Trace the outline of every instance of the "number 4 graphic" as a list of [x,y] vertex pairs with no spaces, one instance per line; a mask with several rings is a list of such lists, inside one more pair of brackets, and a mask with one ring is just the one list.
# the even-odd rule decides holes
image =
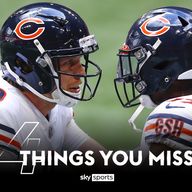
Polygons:
[[[21,144],[21,149],[24,145],[26,147],[24,148],[29,148],[30,144],[33,143],[33,147],[34,149],[38,149],[40,142],[40,138],[34,138],[30,137],[34,131],[37,127],[39,123],[40,122],[24,122],[23,124],[12,138],[8,144],[6,145],[9,146],[14,139],[20,134],[24,136],[22,137],[25,138]],[[24,171],[24,167],[27,167],[27,165],[24,165],[23,161],[19,161],[21,160],[17,161],[1,161],[3,164],[3,162],[8,163],[22,163],[20,174],[32,174],[34,173],[35,165],[32,165],[32,169],[30,170]],[[1,158],[4,153],[4,152],[3,150],[0,154],[0,156]]]

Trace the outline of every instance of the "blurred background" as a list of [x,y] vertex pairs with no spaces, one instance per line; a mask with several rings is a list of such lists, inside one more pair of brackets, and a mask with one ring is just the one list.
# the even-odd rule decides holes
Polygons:
[[[98,89],[95,98],[88,102],[81,102],[74,108],[76,121],[82,129],[109,149],[117,150],[120,149],[132,149],[139,145],[141,133],[134,131],[128,123],[128,120],[136,108],[126,109],[122,107],[116,95],[113,83],[113,80],[116,75],[117,52],[124,42],[128,31],[132,24],[134,22],[146,12],[152,9],[164,6],[182,6],[188,8],[192,8],[192,4],[190,0],[163,0],[159,1],[153,0],[142,1],[138,0],[64,0],[55,0],[53,1],[46,1],[62,4],[74,10],[82,17],[89,27],[90,33],[95,34],[97,40],[100,48],[98,51],[91,55],[91,59],[96,63],[99,64],[103,71],[102,78]],[[1,0],[0,13],[1,14],[0,21],[0,27],[3,23],[12,12],[25,5],[36,2],[42,2],[44,1],[21,0],[14,1],[10,0]],[[138,118],[136,122],[138,128],[142,129],[146,118],[150,111],[151,110],[144,110]]]

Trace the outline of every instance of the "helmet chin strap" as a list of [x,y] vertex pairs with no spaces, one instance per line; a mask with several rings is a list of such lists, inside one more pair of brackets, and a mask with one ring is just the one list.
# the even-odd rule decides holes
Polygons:
[[146,95],[141,95],[139,98],[141,104],[139,106],[132,115],[130,119],[128,119],[128,123],[132,126],[134,130],[141,132],[142,132],[142,129],[136,127],[135,123],[134,122],[138,117],[144,108],[144,107],[149,108],[155,108],[157,105],[151,100],[150,96]]
[[[74,107],[78,102],[78,100],[76,99],[74,99],[68,96],[63,94],[61,91],[56,89],[57,90],[53,91],[51,95],[52,95],[53,99],[57,100],[58,101],[57,103],[64,106],[69,107]],[[79,98],[81,97],[81,91],[77,92],[79,93],[74,93],[63,90],[63,91],[72,96]]]

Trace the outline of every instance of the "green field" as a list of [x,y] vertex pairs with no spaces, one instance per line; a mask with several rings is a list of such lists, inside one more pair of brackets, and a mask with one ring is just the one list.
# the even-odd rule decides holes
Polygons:
[[[100,47],[99,51],[93,54],[92,60],[99,64],[103,70],[103,75],[95,98],[89,102],[78,103],[80,104],[74,108],[76,121],[81,127],[84,130],[91,136],[110,149],[131,149],[138,145],[140,140],[141,134],[136,132],[128,125],[127,120],[135,109],[123,109],[117,98],[113,84],[113,80],[115,76],[117,57],[116,55],[118,50],[124,42],[128,31],[132,23],[139,17],[147,11],[151,9],[163,6],[183,6],[188,8],[192,8],[192,4],[190,0],[162,0],[158,1],[154,0],[143,1],[139,0],[74,0],[55,0],[54,3],[60,3],[69,7],[78,12],[88,25],[91,33],[95,34]],[[26,4],[34,2],[41,2],[43,1],[19,0],[15,1],[11,0],[1,0],[1,5],[0,10],[1,12],[0,25],[2,25],[4,20],[15,10]],[[142,128],[147,114],[151,111],[144,111],[137,121],[138,127]]]

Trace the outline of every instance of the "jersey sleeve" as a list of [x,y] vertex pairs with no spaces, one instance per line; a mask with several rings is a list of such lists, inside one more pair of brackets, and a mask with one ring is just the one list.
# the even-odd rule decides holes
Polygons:
[[171,148],[176,149],[184,150],[191,149],[192,147],[192,102],[188,100],[190,99],[184,97],[177,100],[170,100],[168,101],[163,103],[154,110],[148,117],[144,127],[143,134],[146,143],[150,146],[151,143],[158,143],[166,145]]
[[[8,118],[9,116],[7,112],[6,114],[6,118],[4,114],[5,113],[1,114],[0,125],[0,148],[1,150],[6,152],[6,154],[9,154],[14,157],[14,159],[19,156],[19,152],[21,149],[21,144],[18,138],[15,130],[14,127],[18,125],[16,123],[15,121],[15,126],[10,116],[9,120]],[[2,158],[4,158],[5,154],[4,155],[3,153]]]

